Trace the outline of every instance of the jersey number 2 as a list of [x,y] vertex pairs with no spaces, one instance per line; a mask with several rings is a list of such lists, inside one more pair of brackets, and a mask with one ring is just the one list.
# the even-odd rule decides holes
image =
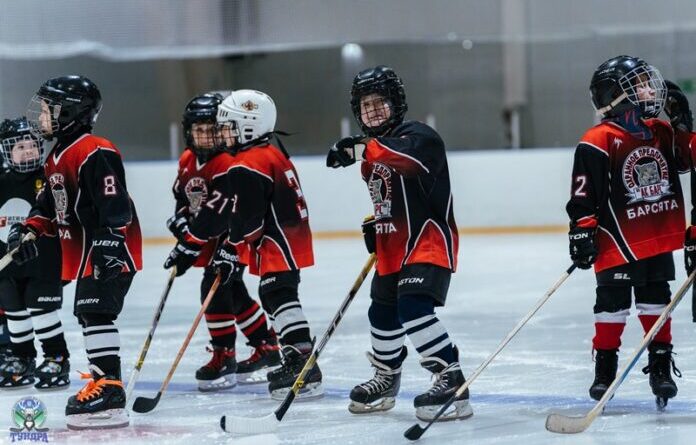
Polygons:
[[577,185],[574,192],[574,196],[579,197],[586,197],[587,195],[587,191],[586,193],[585,188],[587,181],[587,177],[584,175],[580,175],[575,178],[575,181]]

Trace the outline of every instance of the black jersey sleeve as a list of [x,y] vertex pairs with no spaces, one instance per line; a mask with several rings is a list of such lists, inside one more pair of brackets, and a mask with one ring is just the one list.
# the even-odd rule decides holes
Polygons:
[[98,219],[97,223],[99,227],[108,228],[123,228],[132,222],[132,213],[130,199],[126,187],[124,167],[120,156],[115,151],[99,148],[89,156],[82,168],[78,186],[82,192],[88,193],[97,211]]
[[56,234],[55,227],[55,207],[52,194],[47,183],[46,182],[38,193],[35,201],[25,222],[25,224],[40,235],[53,236]]
[[188,213],[188,201],[184,193],[181,188],[181,185],[179,177],[177,177],[172,187],[172,191],[174,196],[175,202],[175,214],[183,214]]
[[228,238],[231,243],[236,245],[246,240],[252,242],[256,240],[262,235],[268,204],[271,200],[273,185],[270,178],[259,173],[240,166],[231,168],[227,176],[229,182],[232,199],[232,206],[229,211]]
[[396,128],[392,135],[368,140],[365,157],[369,161],[382,163],[392,168],[405,177],[427,174],[435,175],[444,166],[446,157],[444,144],[438,133],[425,124],[415,121],[409,121]]
[[597,226],[597,214],[600,207],[608,198],[609,186],[609,158],[606,152],[597,147],[582,142],[576,147],[572,175],[571,196],[566,206],[566,210],[570,218],[571,226],[592,227]]

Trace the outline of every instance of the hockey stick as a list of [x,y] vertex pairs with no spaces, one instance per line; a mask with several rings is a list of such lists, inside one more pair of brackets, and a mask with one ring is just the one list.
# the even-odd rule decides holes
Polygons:
[[320,341],[307,361],[281,405],[272,414],[257,418],[248,418],[229,415],[223,415],[220,419],[220,425],[223,430],[230,433],[245,434],[259,434],[275,430],[304,384],[305,377],[315,364],[327,342],[334,332],[348,307],[351,303],[374,264],[376,260],[375,254],[371,254],[349,292]]
[[[20,247],[18,246],[12,250],[6,253],[0,260],[0,271],[1,271],[11,264],[14,260],[13,255],[18,252]],[[30,241],[36,239],[36,235],[30,232],[23,237],[21,242]]]
[[150,330],[147,336],[137,361],[131,374],[128,383],[126,393],[126,400],[130,400],[133,391],[143,365],[156,329],[175,278],[177,269],[175,265],[171,270],[170,275],[153,318]]
[[142,413],[146,413],[152,411],[157,405],[162,395],[165,391],[189,343],[197,328],[204,313],[217,290],[221,282],[221,276],[219,273],[215,279],[189,331],[171,367],[167,376],[163,382],[160,389],[154,398],[140,397],[136,398],[132,408],[135,412]]
[[551,296],[565,281],[577,267],[574,263],[568,268],[558,280],[544,295],[536,304],[533,308],[508,334],[493,353],[477,368],[464,384],[460,386],[452,397],[441,407],[432,420],[429,421],[425,427],[421,427],[417,422],[404,432],[404,437],[412,441],[418,440],[447,410],[466,390],[492,361],[516,335],[522,328],[548,300]]
[[551,432],[572,434],[581,432],[587,429],[601,412],[617,390],[620,385],[637,362],[641,355],[655,336],[658,331],[664,325],[691,285],[696,275],[696,271],[693,271],[675,294],[672,300],[647,333],[629,361],[624,367],[592,410],[582,417],[574,417],[553,413],[548,416],[546,422],[546,429]]

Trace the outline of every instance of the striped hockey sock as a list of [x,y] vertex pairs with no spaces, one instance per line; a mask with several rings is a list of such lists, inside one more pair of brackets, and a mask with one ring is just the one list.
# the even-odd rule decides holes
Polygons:
[[377,360],[392,369],[398,368],[401,364],[403,347],[405,342],[405,330],[400,323],[396,306],[390,306],[381,304],[373,301],[368,311],[368,316],[370,323],[371,342],[374,356]]
[[236,334],[237,328],[234,314],[205,314],[206,323],[212,339],[211,342],[214,346],[226,347],[231,349],[235,349]]
[[90,320],[83,328],[83,334],[86,352],[90,364],[95,365],[106,374],[120,379],[120,338],[118,330],[114,322],[103,317],[93,316],[94,320]]
[[412,344],[423,358],[436,357],[448,364],[454,363],[456,360],[451,340],[444,326],[435,314],[433,301],[429,296],[421,295],[407,295],[399,298],[398,308],[400,320]]

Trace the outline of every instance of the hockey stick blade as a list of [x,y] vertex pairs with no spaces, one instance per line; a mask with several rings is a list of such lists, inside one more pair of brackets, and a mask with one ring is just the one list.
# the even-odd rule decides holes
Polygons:
[[158,392],[157,396],[153,398],[142,397],[137,397],[132,407],[133,411],[140,413],[147,413],[153,410],[157,405],[161,397],[162,393]]
[[223,431],[230,433],[242,434],[246,435],[259,434],[276,431],[278,427],[279,422],[274,412],[270,414],[262,417],[254,418],[250,418],[225,415],[220,418],[220,425]]
[[585,431],[591,423],[591,421],[588,416],[576,417],[572,417],[554,413],[548,416],[546,422],[546,429],[553,432],[568,434],[576,434]]
[[426,430],[419,425],[420,424],[414,424],[404,432],[404,437],[412,441],[418,440],[422,436],[425,431]]

